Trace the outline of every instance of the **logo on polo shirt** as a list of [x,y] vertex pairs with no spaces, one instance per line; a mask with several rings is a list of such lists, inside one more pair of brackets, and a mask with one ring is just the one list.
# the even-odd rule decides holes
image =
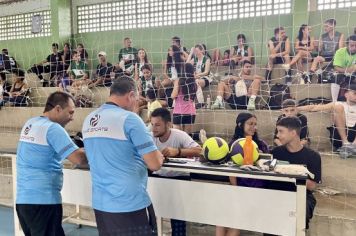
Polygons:
[[25,128],[24,133],[25,135],[29,135],[28,134],[32,127],[31,123],[30,125]]
[[100,119],[100,115],[98,114],[97,114],[91,118],[90,121],[90,126],[95,127],[98,123]]

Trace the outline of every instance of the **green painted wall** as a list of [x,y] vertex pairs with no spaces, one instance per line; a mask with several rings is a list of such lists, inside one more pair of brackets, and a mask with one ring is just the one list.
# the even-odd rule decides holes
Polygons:
[[276,26],[281,25],[285,27],[289,37],[294,38],[301,23],[305,23],[303,19],[309,19],[309,24],[314,27],[312,34],[317,38],[322,32],[322,23],[325,19],[332,18],[337,18],[337,29],[347,35],[352,32],[355,25],[356,19],[355,8],[338,10],[306,12],[307,8],[306,0],[300,1],[300,5],[293,6],[294,14],[285,15],[240,19],[228,21],[223,21],[208,23],[184,25],[160,27],[154,28],[129,30],[76,34],[70,39],[72,27],[70,8],[70,0],[51,0],[52,20],[52,36],[39,38],[5,41],[0,41],[0,47],[9,49],[10,53],[18,60],[22,67],[28,69],[31,65],[44,59],[51,51],[51,42],[59,42],[61,46],[65,42],[70,41],[74,44],[82,41],[87,49],[92,64],[96,65],[97,61],[96,54],[102,50],[107,52],[109,61],[113,62],[117,62],[117,54],[122,45],[123,37],[132,37],[134,46],[138,48],[143,47],[148,51],[150,60],[154,63],[156,68],[160,66],[161,61],[165,59],[167,50],[170,44],[170,38],[173,36],[179,36],[184,40],[183,44],[188,48],[192,47],[197,43],[205,43],[209,49],[215,48],[219,48],[223,51],[236,43],[236,34],[242,33],[245,34],[249,43],[254,49],[257,63],[262,64],[266,63],[267,49],[267,41],[273,35],[273,30]]

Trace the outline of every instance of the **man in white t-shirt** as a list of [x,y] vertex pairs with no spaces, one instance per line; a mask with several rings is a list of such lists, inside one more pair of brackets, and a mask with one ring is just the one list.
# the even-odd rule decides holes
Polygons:
[[[172,124],[171,119],[171,115],[169,110],[165,108],[157,108],[151,113],[151,117],[152,133],[154,137],[153,140],[157,147],[165,157],[199,157],[202,150],[199,144],[194,141],[188,134],[183,131],[177,129],[171,128]],[[185,221],[171,219],[172,236],[178,235],[177,236],[186,235],[186,225]],[[165,177],[169,177],[177,179],[190,180],[189,173],[170,171],[159,170],[159,171],[154,172],[154,174]]]
[[333,111],[333,115],[334,125],[329,128],[331,133],[330,137],[333,145],[335,148],[346,147],[356,150],[356,84],[350,84],[348,88],[345,93],[346,102],[332,102],[327,104],[319,105],[311,105],[299,107],[298,108],[299,111]]

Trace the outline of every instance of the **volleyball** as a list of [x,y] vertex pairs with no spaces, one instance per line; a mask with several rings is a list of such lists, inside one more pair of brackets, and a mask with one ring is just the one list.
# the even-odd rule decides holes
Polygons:
[[207,160],[213,163],[218,164],[224,162],[229,152],[229,148],[227,143],[224,139],[217,137],[211,137],[204,142],[203,147],[203,154],[206,160]]
[[[230,155],[231,159],[235,164],[240,166],[243,165],[244,161],[244,158],[243,147],[245,144],[246,139],[244,138],[243,138],[236,140],[231,146],[230,151]],[[254,141],[252,141],[253,147],[254,145],[253,154],[253,161],[254,163],[258,160],[259,154],[258,146],[257,145]]]

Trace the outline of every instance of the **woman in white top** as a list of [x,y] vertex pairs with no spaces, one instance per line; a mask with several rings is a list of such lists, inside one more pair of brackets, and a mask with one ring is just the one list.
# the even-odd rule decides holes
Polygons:
[[[210,73],[211,59],[205,54],[205,50],[203,46],[204,45],[198,44],[193,48],[192,49],[187,62],[193,64],[195,69],[194,77],[198,85],[199,85],[197,91],[197,96],[198,104],[202,104],[204,103],[204,99],[203,95],[202,88],[208,87],[212,81],[212,77]],[[194,58],[192,54],[192,53],[194,52]]]

